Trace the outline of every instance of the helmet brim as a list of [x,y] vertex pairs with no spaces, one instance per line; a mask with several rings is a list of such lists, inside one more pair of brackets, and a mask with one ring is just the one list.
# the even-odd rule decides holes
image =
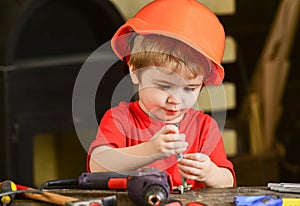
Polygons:
[[209,60],[211,69],[211,73],[207,77],[205,81],[205,85],[213,84],[217,86],[221,84],[224,78],[224,69],[222,65],[218,63],[215,59],[211,58],[212,54],[209,55],[200,48],[199,45],[195,45],[192,41],[186,38],[182,31],[178,30],[176,31],[173,27],[171,31],[170,28],[165,28],[161,26],[157,25],[150,25],[143,21],[139,19],[134,18],[127,21],[124,25],[119,28],[113,37],[111,41],[112,49],[120,59],[123,59],[125,56],[130,55],[129,40],[133,32],[140,34],[155,34],[162,35],[173,38],[182,42],[190,46],[204,56]]

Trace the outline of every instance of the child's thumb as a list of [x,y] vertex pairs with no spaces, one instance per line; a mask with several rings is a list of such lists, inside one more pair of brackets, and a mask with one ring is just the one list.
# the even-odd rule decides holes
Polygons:
[[205,154],[201,153],[197,153],[196,156],[196,158],[200,161],[204,161],[208,159],[209,157]]

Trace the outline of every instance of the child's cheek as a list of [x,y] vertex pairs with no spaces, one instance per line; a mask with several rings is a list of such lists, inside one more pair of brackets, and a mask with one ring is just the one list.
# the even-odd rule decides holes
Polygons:
[[194,107],[192,106],[196,103],[197,99],[194,95],[189,95],[185,97],[184,102],[184,107],[188,109],[192,107]]

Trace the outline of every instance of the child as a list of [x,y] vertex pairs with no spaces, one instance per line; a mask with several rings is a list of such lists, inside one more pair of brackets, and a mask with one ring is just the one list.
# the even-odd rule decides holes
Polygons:
[[[186,178],[188,183],[196,187],[230,187],[235,185],[235,175],[232,164],[226,157],[220,131],[215,120],[201,111],[192,108],[196,101],[203,86],[210,84],[219,85],[225,76],[221,64],[224,48],[225,34],[222,26],[215,15],[211,11],[195,0],[155,0],[139,11],[135,17],[129,20],[117,31],[112,40],[112,46],[116,54],[126,62],[132,82],[138,87],[138,100],[130,103],[122,102],[116,107],[112,108],[106,112],[101,121],[96,139],[91,144],[87,163],[89,171],[116,171],[121,172],[135,170],[144,167],[153,167],[167,172],[172,178],[173,184],[177,186],[182,184],[182,177]],[[200,153],[208,144],[212,150],[206,154]],[[177,154],[183,153],[183,158],[176,159]]]

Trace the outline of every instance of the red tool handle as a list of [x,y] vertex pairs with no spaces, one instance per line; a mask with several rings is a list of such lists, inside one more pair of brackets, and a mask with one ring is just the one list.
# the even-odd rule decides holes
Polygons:
[[[27,193],[23,193],[22,196],[23,196],[30,199],[42,201],[42,202],[46,202],[57,205],[66,205],[67,202],[76,201],[79,199],[75,198],[58,194],[50,192],[44,192],[40,194]],[[17,185],[17,190],[36,190],[36,189],[21,185]]]

